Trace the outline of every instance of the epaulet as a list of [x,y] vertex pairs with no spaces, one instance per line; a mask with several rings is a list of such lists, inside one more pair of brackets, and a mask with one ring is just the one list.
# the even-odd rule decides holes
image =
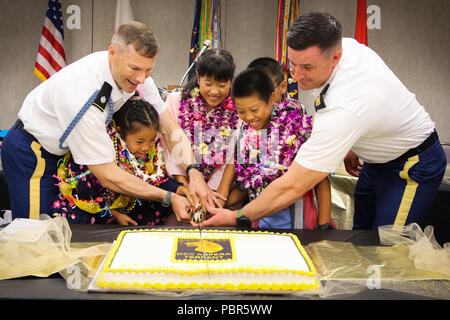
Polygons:
[[103,112],[106,106],[111,95],[112,90],[112,86],[107,82],[105,81],[102,86],[97,95],[93,103],[93,105]]
[[324,101],[324,96],[326,93],[330,85],[329,82],[324,88],[317,98],[316,97],[315,104],[315,111],[322,110],[320,109],[326,108],[326,105]]

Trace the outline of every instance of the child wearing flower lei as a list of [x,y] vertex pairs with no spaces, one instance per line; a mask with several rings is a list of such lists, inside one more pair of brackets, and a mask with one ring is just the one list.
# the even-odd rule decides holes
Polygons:
[[311,132],[311,117],[301,115],[295,105],[289,101],[284,101],[274,105],[270,118],[270,123],[265,130],[256,130],[247,123],[242,126],[238,140],[235,163],[235,168],[236,180],[242,189],[249,190],[249,199],[254,200],[267,185],[284,174],[292,163],[301,145],[304,143]]
[[158,186],[169,179],[166,175],[163,158],[163,150],[160,144],[160,138],[156,140],[155,144],[151,146],[146,155],[145,158],[136,158],[128,149],[125,142],[117,130],[113,119],[113,123],[107,126],[107,131],[113,141],[116,152],[116,157],[119,167],[130,173],[155,186]]
[[[278,157],[280,165],[277,171],[274,175],[252,177],[253,166],[246,164],[236,164],[236,175],[239,179],[241,185],[247,188],[251,186],[256,192],[249,198],[252,200],[271,182],[282,175],[291,164],[300,147],[310,135],[312,128],[311,121],[311,117],[307,115],[303,107],[295,100],[287,98],[287,80],[284,79],[284,74],[280,64],[275,59],[268,57],[255,58],[246,68],[253,68],[258,69],[267,73],[273,82],[274,104],[270,118],[270,122],[267,128],[267,140],[271,141],[272,130],[275,129],[275,135],[278,135],[280,143],[276,147],[279,149],[273,151],[273,156]],[[244,149],[240,151],[239,156],[243,159],[248,159],[249,164],[260,163],[258,167],[261,168],[269,161],[261,159],[261,155],[268,155],[268,146],[267,141],[263,141],[262,145],[251,145],[244,143]],[[245,124],[241,131],[240,138],[244,132],[248,133],[249,137],[255,135],[256,131],[249,124]],[[258,159],[252,159],[252,152],[254,156],[257,149],[263,152],[257,154]],[[250,148],[255,151],[248,153]],[[297,110],[300,112],[291,112]],[[239,140],[242,144],[243,140]]]
[[178,117],[180,125],[183,130],[189,139],[193,148],[197,163],[200,163],[202,172],[206,181],[208,181],[213,171],[218,167],[226,163],[227,148],[232,138],[232,133],[236,130],[239,118],[236,112],[234,103],[230,95],[221,103],[208,112],[206,102],[199,93],[199,88],[197,87],[191,91],[190,98],[182,101],[180,105],[180,113]]
[[[236,112],[234,103],[230,95],[230,90],[235,68],[233,58],[228,51],[221,49],[207,49],[198,59],[195,66],[195,76],[186,85],[181,93],[169,93],[166,102],[167,107],[173,118],[179,125],[190,141],[195,155],[195,162],[200,165],[200,170],[211,189],[215,191],[218,187],[227,161],[231,161],[236,138],[241,122]],[[174,158],[174,152],[170,153],[165,150],[165,156],[168,174],[185,185],[189,184],[184,169],[179,165],[180,161]]]
[[[324,180],[321,184],[305,193],[302,198],[303,205],[301,209],[297,205],[295,208],[297,218],[304,221],[302,223],[304,229],[314,229],[317,227],[321,229],[327,229],[336,228],[330,216],[329,217],[327,206],[331,206],[331,186],[329,180]],[[280,63],[276,60],[270,57],[260,57],[253,60],[248,66],[248,68],[256,68],[261,70],[269,75],[274,85],[275,103],[279,103],[285,101],[289,101],[293,107],[297,107],[301,115],[307,115],[307,112],[304,106],[297,100],[290,97],[291,93],[288,93],[288,82],[285,78],[285,73],[282,68]],[[319,194],[323,198],[319,201],[315,200]],[[322,208],[317,208],[318,202],[322,203]],[[301,211],[303,211],[303,215],[301,215]]]
[[[274,88],[274,84],[266,72],[258,69],[250,68],[240,73],[233,83],[232,94],[236,104],[238,113],[245,124],[242,126],[236,147],[235,163],[227,166],[218,192],[224,196],[228,195],[226,206],[234,205],[238,200],[242,200],[244,196],[248,195],[250,201],[255,199],[270,183],[284,174],[292,163],[299,149],[309,136],[312,130],[311,117],[303,113],[298,104],[291,100],[284,100],[277,103]],[[293,221],[291,208],[286,208],[277,213],[259,220],[253,227],[270,228],[293,228]],[[230,192],[232,181],[236,181],[237,187]],[[329,216],[329,211],[324,210],[325,214]]]
[[[129,197],[104,188],[101,184],[85,165],[79,165],[75,163],[69,151],[64,157],[59,165],[57,177],[61,196],[53,204],[54,213],[58,212],[67,217],[70,223],[112,223],[111,215],[121,224],[162,224],[170,213],[167,208],[163,208],[160,204]],[[113,141],[116,152],[117,165],[126,171],[153,185],[176,192],[180,184],[168,178],[165,169],[163,159],[163,150],[160,144],[160,140],[155,138],[158,124],[158,117],[156,112],[148,103],[141,100],[130,100],[114,115],[114,119],[107,127],[107,131]],[[137,157],[129,150],[124,140],[129,141],[134,135],[126,129],[120,130],[125,137],[123,140],[115,120],[124,123],[123,117],[132,113],[147,116],[150,120],[148,128],[154,129],[154,142],[143,156]],[[132,119],[127,122],[136,122]],[[143,134],[137,137],[145,137]]]

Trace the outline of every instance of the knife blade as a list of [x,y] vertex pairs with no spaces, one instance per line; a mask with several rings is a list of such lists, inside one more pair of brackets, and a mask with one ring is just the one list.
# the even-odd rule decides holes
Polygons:
[[206,216],[206,212],[202,206],[198,207],[195,211],[191,213],[191,218],[193,222],[198,224],[197,225],[199,230],[200,240],[201,243],[203,256],[208,276],[208,278],[211,282],[211,276],[209,267],[208,262],[208,256],[207,256],[203,238],[202,234],[202,230],[200,224],[201,222],[205,220]]

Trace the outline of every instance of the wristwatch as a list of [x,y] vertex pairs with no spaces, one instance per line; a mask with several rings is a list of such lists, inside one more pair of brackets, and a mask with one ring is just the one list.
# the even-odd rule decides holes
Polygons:
[[333,228],[331,224],[330,223],[326,223],[322,225],[317,225],[316,230],[333,230]]
[[171,197],[172,192],[170,191],[168,191],[164,199],[163,200],[161,205],[164,207],[169,207],[171,203],[170,199]]
[[201,165],[199,164],[194,163],[194,164],[189,165],[186,169],[185,171],[187,176],[189,176],[189,171],[194,168],[200,171],[201,167]]
[[242,209],[238,209],[236,213],[236,219],[237,227],[240,228],[247,229],[251,227],[251,222],[249,218],[244,215]]

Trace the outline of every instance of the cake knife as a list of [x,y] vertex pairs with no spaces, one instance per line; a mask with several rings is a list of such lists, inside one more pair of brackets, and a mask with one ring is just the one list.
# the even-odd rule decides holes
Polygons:
[[202,206],[200,206],[200,207],[196,209],[197,210],[191,213],[191,218],[193,222],[198,224],[197,225],[199,230],[200,240],[201,243],[203,256],[208,275],[208,278],[211,282],[211,277],[208,263],[208,259],[203,239],[200,223],[205,220],[206,216],[206,212]]

